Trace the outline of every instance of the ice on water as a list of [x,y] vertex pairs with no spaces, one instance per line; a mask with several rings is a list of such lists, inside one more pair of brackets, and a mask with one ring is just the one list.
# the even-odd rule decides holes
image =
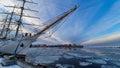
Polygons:
[[79,62],[79,65],[82,66],[87,66],[93,64],[89,62]]
[[[86,66],[90,65],[94,63],[95,64],[100,64],[102,65],[101,68],[119,68],[120,66],[120,49],[104,48],[97,48],[79,49],[73,50],[58,48],[37,48],[39,49],[33,48],[29,48],[31,49],[26,50],[26,55],[27,53],[26,60],[28,62],[30,62],[34,64],[44,64],[42,65],[47,64],[54,63],[54,62],[59,60],[59,59],[63,57],[64,58],[68,59],[75,58],[81,58],[86,60],[84,61],[80,61],[78,62],[80,66]],[[55,65],[59,67],[57,68],[66,68],[70,66],[73,68],[74,68],[74,66],[65,64],[57,64]],[[19,66],[17,67],[17,65],[15,65],[16,67],[13,66],[14,68],[20,68]],[[114,56],[114,57],[112,56],[113,54]],[[1,62],[1,58],[0,60]],[[109,65],[108,63],[109,61]],[[1,66],[0,68],[2,68]],[[114,66],[111,66],[112,65]]]
[[41,64],[47,64],[52,63],[58,60],[60,59],[58,58],[61,58],[64,53],[68,52],[68,50],[66,50],[58,48],[41,48],[35,49],[37,48],[33,48],[28,51],[27,52],[26,61],[28,62],[32,62],[36,64],[36,63]]
[[[119,53],[116,53],[115,51],[117,51],[120,52],[119,50],[116,50],[114,51],[114,49],[112,53],[107,51],[109,51],[109,49],[106,49],[106,50],[105,49],[102,49],[100,48],[100,49],[89,49],[89,48],[88,49],[77,49],[75,51],[73,50],[72,52],[71,50],[67,50],[67,49],[60,49],[60,48],[39,48],[39,49],[33,48],[33,49],[31,49],[30,51],[27,52],[27,56],[30,56],[25,59],[28,60],[29,62],[33,62],[34,61],[34,63],[40,63],[40,64],[49,64],[49,63],[52,63],[60,59],[59,58],[63,57],[63,58],[66,58],[66,59],[71,59],[71,58],[83,58],[83,59],[86,59],[86,63],[85,62],[81,63],[83,66],[84,64],[86,65],[87,64],[89,65],[88,63],[96,63],[96,64],[103,64],[106,65],[107,64],[107,62],[110,62],[112,64],[117,66],[120,66],[120,58],[117,57],[120,57],[120,54]],[[117,54],[117,55],[115,55],[114,57],[111,56],[113,54],[113,52],[115,52],[115,54]],[[111,51],[112,49],[110,49]],[[117,63],[116,60],[117,60]],[[31,59],[33,59],[31,60]],[[113,62],[113,61],[115,61]]]
[[69,65],[65,64],[61,65],[63,64],[56,64],[56,67],[59,68],[76,68],[72,65]]
[[87,59],[89,60],[85,60],[92,63],[101,64],[107,64],[107,62],[101,59]]

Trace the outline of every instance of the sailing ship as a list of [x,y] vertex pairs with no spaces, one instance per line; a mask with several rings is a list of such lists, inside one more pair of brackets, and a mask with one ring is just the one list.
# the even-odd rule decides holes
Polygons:
[[[24,25],[22,21],[23,16],[28,17],[40,19],[37,17],[28,16],[24,15],[24,10],[27,10],[37,12],[37,11],[29,9],[26,9],[25,6],[26,3],[30,3],[37,4],[31,1],[23,0],[17,0],[22,2],[22,6],[18,7],[19,6],[7,6],[5,7],[9,7],[13,8],[13,10],[11,13],[5,12],[3,13],[8,15],[6,15],[6,19],[4,21],[3,28],[2,28],[0,36],[2,37],[0,37],[1,41],[0,42],[2,43],[0,47],[0,52],[3,54],[13,54],[15,58],[17,55],[26,55],[26,52],[23,51],[28,49],[32,46],[32,42],[36,41],[36,39],[42,35],[47,31],[52,28],[61,23],[62,20],[75,11],[75,10],[79,7],[75,6],[69,10],[61,14],[55,18],[41,30],[36,33],[37,34],[31,35],[32,34],[28,35],[27,32],[25,35],[21,34],[19,34],[20,26],[23,25]],[[12,38],[9,38],[8,34],[10,34],[10,31],[13,29],[10,29],[10,27],[13,23],[15,25],[17,22],[17,28],[15,30],[14,38],[12,35]],[[19,17],[20,18],[16,21],[14,21],[13,17],[14,15],[18,15]],[[20,11],[21,9],[20,14],[15,13],[14,9],[15,10],[16,9],[20,9]]]

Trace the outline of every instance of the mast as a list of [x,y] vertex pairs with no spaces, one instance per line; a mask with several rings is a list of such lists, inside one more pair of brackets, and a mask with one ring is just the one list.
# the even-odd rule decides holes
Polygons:
[[53,20],[55,21],[53,21],[48,25],[39,32],[32,37],[36,37],[34,39],[38,38],[39,36],[52,27],[53,27],[57,24],[59,24],[62,20],[73,12],[79,7],[75,6],[73,8],[62,14],[56,18]]
[[27,17],[31,18],[40,19],[40,18],[32,16],[24,15],[24,10],[26,10],[34,12],[38,12],[39,11],[28,9],[30,8],[25,8],[25,4],[27,3],[38,4],[33,2],[33,1],[22,0],[18,0],[16,1],[21,1],[22,2],[22,6],[21,7],[15,6],[4,6],[7,7],[13,8],[16,9],[14,8],[20,9],[20,14],[14,12],[14,10],[12,13],[8,13],[6,12],[2,14],[11,14],[10,20],[8,26],[8,30],[6,31],[6,35],[5,35],[6,37],[9,30],[9,26],[12,25],[10,23],[12,19],[12,16],[15,15],[19,16],[19,18],[17,22],[17,26],[15,34],[15,36],[16,38],[19,32],[20,27],[23,23],[22,24],[22,19],[23,17]]
[[0,34],[2,36],[5,29],[5,28],[8,18],[9,15],[7,13],[6,19],[4,21],[3,27]]
[[9,29],[10,29],[10,27],[13,15],[14,15],[15,5],[14,7],[10,17],[8,24],[6,29],[8,30],[6,30],[5,39],[7,37]]
[[22,18],[23,16],[33,18],[35,18],[40,19],[38,17],[28,16],[27,16],[23,14],[24,10],[28,10],[33,12],[37,12],[39,11],[28,9],[26,9],[25,6],[26,2],[36,4],[38,3],[36,3],[24,0],[19,0],[17,1],[22,1],[23,3],[22,2],[22,7],[17,7],[15,8],[20,8],[21,10],[19,17],[20,15],[20,17],[18,21],[17,27],[16,30],[15,37],[17,37],[17,35],[18,35],[21,24],[24,24],[22,22]]
[[23,1],[23,3],[21,9],[20,17],[18,21],[18,25],[16,31],[15,38],[18,34],[18,32],[21,24],[22,24],[21,20],[22,20],[23,13],[26,1],[24,0]]

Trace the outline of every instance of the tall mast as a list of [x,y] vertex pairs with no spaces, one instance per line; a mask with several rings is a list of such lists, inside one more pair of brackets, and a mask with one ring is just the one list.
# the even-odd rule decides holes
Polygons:
[[[17,27],[16,30],[15,37],[17,37],[17,35],[18,35],[21,24],[24,24],[22,23],[22,19],[23,15],[25,17],[35,18],[40,19],[38,17],[28,16],[27,16],[23,14],[24,12],[24,10],[28,10],[33,12],[37,12],[39,11],[28,9],[26,9],[25,6],[26,2],[29,3],[38,4],[36,3],[24,0],[19,0],[17,1],[22,1],[23,3],[22,2],[22,7],[20,7],[21,10],[19,17],[20,15],[20,17],[18,21]],[[18,8],[19,8],[19,7],[15,7]]]
[[[24,10],[26,10],[34,12],[38,12],[39,11],[28,9],[30,8],[26,9],[28,8],[25,8],[25,4],[27,3],[38,4],[31,1],[23,0],[18,0],[16,1],[21,1],[22,2],[22,6],[21,7],[15,6],[5,6],[8,7],[20,9],[20,14],[18,14],[14,12],[13,11],[12,15],[16,15],[20,17],[19,18],[17,22],[17,26],[15,34],[15,36],[16,38],[19,32],[20,27],[23,23],[22,24],[22,19],[23,15],[25,17],[33,18],[40,19],[40,18],[32,16],[24,15]],[[12,14],[10,13],[3,13],[6,14]],[[10,20],[10,22],[11,22],[11,21]],[[10,24],[9,23],[9,25],[10,25]]]
[[15,5],[14,7],[9,20],[6,32],[5,37],[7,37],[9,29],[10,29],[10,27],[13,15],[14,15]]
[[21,9],[20,17],[18,21],[18,25],[16,31],[15,38],[18,34],[18,33],[21,23],[22,25],[22,20],[21,22],[22,18],[24,9],[26,1],[24,0],[23,1],[23,3]]
[[0,34],[2,36],[5,29],[6,24],[8,19],[9,14],[7,14],[6,19],[4,21],[3,27]]

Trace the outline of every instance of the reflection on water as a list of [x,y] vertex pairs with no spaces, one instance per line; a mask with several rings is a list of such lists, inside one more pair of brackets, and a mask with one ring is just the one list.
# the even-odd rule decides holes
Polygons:
[[[45,65],[47,64],[51,68],[54,67],[54,68],[120,68],[120,49],[119,48],[108,48],[106,47],[106,48],[83,48],[83,49],[79,49],[79,48],[72,48],[72,49],[63,49],[62,48],[60,49],[60,48],[40,48],[39,50],[37,49],[37,52],[36,49],[34,49],[32,50],[34,52],[34,57],[32,58],[33,55],[32,56],[27,58],[27,60],[29,60],[29,58],[32,58],[33,60],[32,61],[34,61],[34,63],[37,63],[37,64],[45,64]],[[33,54],[33,53],[28,53],[29,56],[32,54]],[[35,57],[35,53],[37,53]],[[33,59],[34,58],[34,59]]]

